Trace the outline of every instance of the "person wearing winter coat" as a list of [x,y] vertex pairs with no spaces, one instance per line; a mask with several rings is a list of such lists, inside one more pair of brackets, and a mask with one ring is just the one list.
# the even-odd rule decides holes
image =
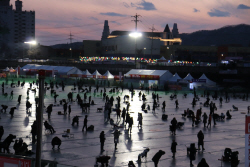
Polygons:
[[200,150],[200,146],[202,146],[202,150],[205,150],[204,145],[204,135],[202,131],[200,130],[197,135],[198,139],[198,150]]
[[177,121],[175,117],[171,120],[172,130],[173,130],[172,134],[175,135],[176,135]]
[[165,154],[165,152],[161,150],[159,150],[154,156],[152,159],[152,160],[154,163],[155,167],[159,166],[158,165],[159,159],[160,161],[161,156]]
[[173,154],[172,158],[175,158],[176,148],[177,144],[178,145],[176,141],[173,139],[171,146],[171,151]]
[[114,137],[115,149],[117,149],[117,143],[119,143],[119,141],[120,131],[119,131],[116,129],[114,133]]
[[102,152],[106,150],[103,149],[104,146],[104,143],[106,139],[105,136],[104,132],[103,130],[100,134],[99,139],[100,137],[101,149]]
[[196,154],[197,150],[194,144],[191,144],[190,151],[190,156],[189,154],[190,162],[190,166],[193,166],[192,161],[196,159]]
[[208,117],[206,113],[205,114],[204,112],[203,117],[204,129],[206,126],[206,125]]

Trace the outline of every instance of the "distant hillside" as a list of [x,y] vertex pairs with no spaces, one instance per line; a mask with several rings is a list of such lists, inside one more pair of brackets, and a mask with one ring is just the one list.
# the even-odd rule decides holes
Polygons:
[[182,39],[182,45],[188,45],[205,46],[209,46],[213,45],[217,46],[222,45],[233,45],[250,46],[250,25],[242,24],[238,25],[232,26],[227,26],[214,30],[202,30],[191,33],[184,33],[179,35]]
[[70,48],[78,50],[83,49],[83,42],[74,42],[76,43],[72,43],[70,47],[70,44],[58,44],[50,46],[51,47],[54,49],[69,49]]

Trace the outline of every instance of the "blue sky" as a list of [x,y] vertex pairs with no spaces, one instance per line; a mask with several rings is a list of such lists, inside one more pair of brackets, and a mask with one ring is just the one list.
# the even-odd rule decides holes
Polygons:
[[[163,31],[166,24],[168,24],[171,30],[174,23],[178,24],[179,33],[188,33],[203,29],[204,30],[210,30],[229,25],[244,24],[250,24],[250,0],[163,0],[113,0],[27,0],[23,1],[23,10],[36,10],[36,37],[39,43],[46,45],[50,45],[60,43],[65,43],[69,42],[69,37],[70,31],[73,35],[73,42],[79,42],[83,40],[100,40],[103,28],[104,20],[109,20],[110,31],[117,30],[134,30],[135,26],[131,16],[138,14],[142,16],[139,17],[138,30],[141,31],[151,31],[148,29],[154,26],[159,31]],[[11,4],[13,5],[15,0],[11,0]]]

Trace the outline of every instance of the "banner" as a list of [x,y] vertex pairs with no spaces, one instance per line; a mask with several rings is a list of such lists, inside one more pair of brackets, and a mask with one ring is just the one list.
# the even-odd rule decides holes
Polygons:
[[250,116],[246,115],[245,120],[245,167],[250,167]]
[[206,83],[206,79],[192,79],[192,83],[193,82]]
[[21,159],[9,157],[0,156],[0,167],[3,167],[8,165],[10,166],[25,167],[31,167],[31,160],[25,159]]
[[152,80],[159,80],[160,79],[159,75],[144,75],[132,74],[128,74],[130,75],[126,75],[126,77],[135,79],[139,79]]

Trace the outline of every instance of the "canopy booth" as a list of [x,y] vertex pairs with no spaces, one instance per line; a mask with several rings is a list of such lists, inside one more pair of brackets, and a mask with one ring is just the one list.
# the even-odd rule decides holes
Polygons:
[[93,78],[97,78],[102,76],[97,70],[92,74]]
[[164,87],[164,85],[169,79],[173,77],[172,73],[167,70],[153,70],[137,69],[133,69],[131,70],[125,74],[124,75],[124,83],[129,85],[127,86],[130,87],[133,85],[133,88],[137,88],[148,87],[150,88],[157,87],[160,89]]

